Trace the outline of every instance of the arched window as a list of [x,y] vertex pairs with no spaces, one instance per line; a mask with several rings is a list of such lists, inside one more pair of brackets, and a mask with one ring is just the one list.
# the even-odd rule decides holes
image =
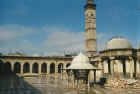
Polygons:
[[41,66],[41,72],[43,73],[47,73],[47,64],[45,63],[44,62]]
[[[70,64],[69,62],[66,66],[67,69],[70,65]],[[66,70],[67,74],[69,71],[70,70]]]
[[10,62],[6,62],[4,65],[4,71],[7,73],[11,72],[11,66]]
[[62,70],[63,68],[63,64],[61,62],[58,66],[58,73],[60,73],[64,70]]
[[108,62],[108,73],[111,74],[111,63],[109,59]]
[[19,62],[16,62],[14,65],[14,72],[16,73],[20,73],[21,66]]
[[34,73],[38,73],[38,64],[36,63],[33,64],[33,68],[32,72]]
[[50,74],[55,73],[55,64],[53,63],[51,64],[50,65]]
[[30,66],[29,63],[25,63],[23,66],[23,73],[29,73]]
[[4,72],[4,65],[3,61],[0,60],[0,73]]

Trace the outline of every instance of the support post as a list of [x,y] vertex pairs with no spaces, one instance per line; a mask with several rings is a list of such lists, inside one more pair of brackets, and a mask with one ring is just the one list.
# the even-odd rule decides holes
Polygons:
[[21,67],[20,74],[23,74],[23,71],[24,63],[21,63]]
[[133,78],[134,66],[134,61],[132,57],[130,57],[130,78]]
[[87,83],[89,89],[90,87],[90,72],[89,70],[88,77],[88,85]]
[[34,64],[30,63],[30,74],[32,74],[32,65]]
[[41,64],[39,64],[39,74],[41,74]]

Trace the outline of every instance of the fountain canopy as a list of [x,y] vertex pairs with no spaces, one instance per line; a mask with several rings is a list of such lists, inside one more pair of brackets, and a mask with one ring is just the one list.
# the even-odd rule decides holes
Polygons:
[[88,57],[84,55],[80,52],[80,54],[74,58],[71,64],[67,69],[97,69],[97,68],[90,64],[89,59]]

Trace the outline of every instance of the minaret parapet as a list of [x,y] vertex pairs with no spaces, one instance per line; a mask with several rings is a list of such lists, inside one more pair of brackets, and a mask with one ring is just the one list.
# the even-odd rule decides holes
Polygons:
[[87,0],[87,2],[85,6],[84,7],[85,9],[90,8],[96,9],[96,5],[93,0]]

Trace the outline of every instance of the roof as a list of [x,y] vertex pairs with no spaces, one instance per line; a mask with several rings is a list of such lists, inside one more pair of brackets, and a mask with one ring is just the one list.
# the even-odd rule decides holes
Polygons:
[[79,55],[74,58],[71,64],[67,69],[98,69],[96,67],[90,64],[89,59],[89,58],[81,53]]
[[104,50],[115,49],[128,49],[132,48],[132,46],[130,42],[126,39],[122,37],[116,37],[114,38],[113,38],[107,42],[107,44],[105,46]]

